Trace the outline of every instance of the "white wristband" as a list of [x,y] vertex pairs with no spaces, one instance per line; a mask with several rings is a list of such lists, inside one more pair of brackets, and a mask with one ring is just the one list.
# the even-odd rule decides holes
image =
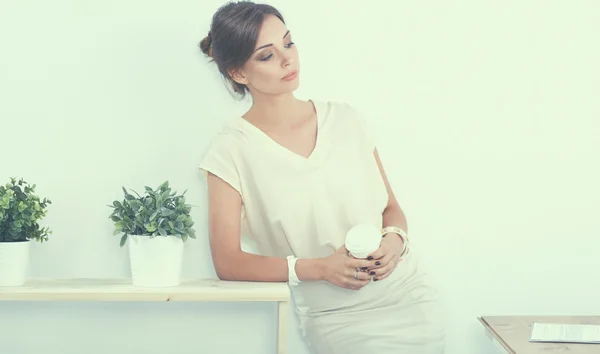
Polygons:
[[291,286],[295,286],[302,282],[298,279],[298,277],[295,270],[295,265],[298,259],[294,256],[291,255],[287,257],[288,269],[288,284]]

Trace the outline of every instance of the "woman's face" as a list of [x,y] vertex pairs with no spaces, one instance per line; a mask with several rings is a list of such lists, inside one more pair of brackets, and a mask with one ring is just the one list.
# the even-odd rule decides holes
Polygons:
[[249,59],[240,70],[233,72],[232,75],[235,81],[247,85],[251,93],[259,92],[274,95],[288,93],[297,89],[299,85],[299,70],[298,53],[296,47],[292,41],[291,34],[278,17],[272,15],[265,18],[259,33],[255,50]]

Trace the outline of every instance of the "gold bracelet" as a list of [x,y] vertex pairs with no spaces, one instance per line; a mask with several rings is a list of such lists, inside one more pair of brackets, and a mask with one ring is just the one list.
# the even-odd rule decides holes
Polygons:
[[386,227],[381,230],[382,236],[383,238],[388,233],[394,233],[398,235],[399,235],[403,242],[403,248],[401,252],[399,257],[402,258],[407,252],[408,254],[408,241],[409,243],[408,237],[405,231],[398,227],[394,226],[390,226]]

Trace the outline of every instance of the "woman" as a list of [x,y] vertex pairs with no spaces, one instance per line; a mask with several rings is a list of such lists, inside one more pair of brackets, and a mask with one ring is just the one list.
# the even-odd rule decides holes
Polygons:
[[[312,350],[318,354],[351,353],[442,353],[444,333],[434,311],[434,290],[424,284],[412,251],[401,258],[405,245],[406,219],[389,185],[373,140],[367,132],[364,119],[345,103],[297,100],[292,93],[298,88],[300,70],[297,50],[281,14],[271,6],[249,2],[224,4],[213,17],[210,32],[200,45],[203,52],[214,60],[223,76],[240,96],[251,94],[252,106],[243,116],[234,118],[214,140],[199,167],[206,174],[209,199],[209,236],[214,265],[219,279],[236,281],[289,282],[302,332]],[[366,259],[356,259],[349,254],[344,246],[346,231],[359,224],[372,224],[384,230],[380,247]],[[245,234],[256,242],[260,255],[243,252],[240,245],[240,234]]]

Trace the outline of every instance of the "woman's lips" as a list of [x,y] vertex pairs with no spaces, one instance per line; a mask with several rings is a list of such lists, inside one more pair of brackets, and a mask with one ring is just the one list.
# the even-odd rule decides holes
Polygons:
[[282,78],[284,80],[289,81],[294,79],[297,75],[297,71],[293,71],[291,72]]

